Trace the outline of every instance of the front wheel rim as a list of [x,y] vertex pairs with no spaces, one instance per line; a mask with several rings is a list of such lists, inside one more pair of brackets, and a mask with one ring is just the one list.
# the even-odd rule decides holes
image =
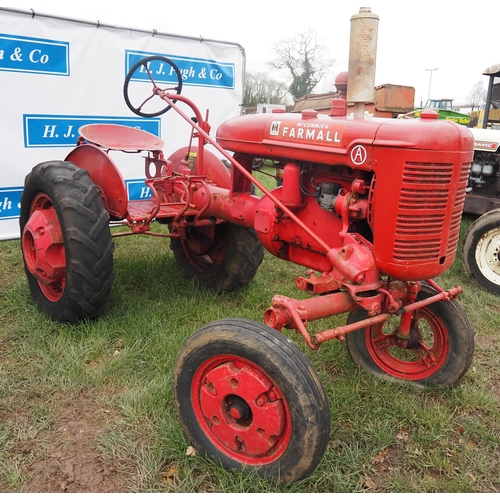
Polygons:
[[238,462],[254,466],[262,466],[275,461],[283,454],[289,445],[291,434],[291,420],[288,405],[281,391],[272,379],[259,367],[246,359],[233,355],[222,355],[211,358],[201,365],[194,375],[191,390],[191,398],[195,416],[202,430],[214,446],[225,455]]
[[[447,328],[443,321],[427,307],[414,311],[413,324],[417,338],[411,347],[401,347],[403,344],[395,332],[387,333],[383,332],[384,323],[375,325],[366,329],[365,338],[368,351],[373,361],[384,373],[400,379],[416,381],[425,379],[437,373],[443,365],[449,351],[449,337]],[[432,345],[421,333],[424,328],[432,333]]]
[[479,269],[483,276],[491,282],[497,285],[500,285],[500,228],[494,228],[483,235],[478,241],[475,252],[475,258]]

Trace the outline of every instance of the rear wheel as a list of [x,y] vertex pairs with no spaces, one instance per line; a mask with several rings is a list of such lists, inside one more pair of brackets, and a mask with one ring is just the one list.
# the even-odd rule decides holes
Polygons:
[[463,248],[463,260],[465,269],[472,281],[481,288],[491,293],[500,295],[500,209],[495,209],[479,217],[470,227],[465,237]]
[[305,477],[318,465],[326,448],[329,436],[329,407],[323,387],[313,367],[301,351],[279,332],[258,322],[240,319],[225,319],[208,324],[196,332],[180,350],[174,368],[173,384],[175,405],[183,428],[192,445],[202,454],[210,456],[227,468],[254,468],[260,475],[274,477],[287,482]]
[[[388,321],[357,330],[346,335],[347,349],[355,363],[377,377],[408,381],[419,387],[427,385],[442,387],[457,384],[471,366],[474,349],[474,339],[472,330],[465,314],[457,302],[440,301],[418,309],[413,313],[410,338],[406,343],[397,337],[396,329],[399,324],[399,317],[395,316]],[[365,310],[357,310],[350,313],[347,320],[348,325],[368,318],[368,314]],[[424,284],[416,300],[422,300],[436,294],[435,290]]]
[[113,269],[113,245],[108,224],[109,216],[104,207],[99,190],[91,180],[88,172],[69,162],[57,161],[38,164],[26,178],[21,201],[20,227],[21,233],[21,244],[27,278],[32,296],[40,310],[56,321],[71,322],[99,316],[108,304],[114,276]]
[[184,238],[172,238],[171,247],[178,265],[185,276],[189,279],[197,279],[202,285],[217,291],[229,291],[248,284],[254,277],[263,259],[264,250],[254,230],[230,223],[223,223],[216,226],[187,228]]

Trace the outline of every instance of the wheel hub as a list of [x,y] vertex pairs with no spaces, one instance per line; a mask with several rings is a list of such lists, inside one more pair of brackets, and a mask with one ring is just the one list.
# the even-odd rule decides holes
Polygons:
[[476,261],[482,273],[493,283],[500,284],[500,230],[496,228],[485,233],[478,243],[476,249]]
[[22,236],[22,249],[26,265],[30,273],[44,286],[52,286],[63,281],[66,274],[66,261],[62,233],[55,209],[52,207],[34,210],[24,228]]
[[283,398],[270,379],[261,371],[249,363],[240,363],[240,358],[235,362],[226,358],[226,362],[220,363],[205,370],[199,386],[199,391],[193,396],[198,398],[197,412],[201,420],[206,423],[207,434],[211,435],[217,446],[222,446],[229,454],[235,454],[241,462],[262,464],[275,459],[281,454],[289,438],[289,429],[287,425],[287,411]]
[[250,406],[241,398],[233,395],[226,398],[226,403],[229,415],[235,420],[235,422],[241,425],[248,425],[247,421],[251,421],[252,416],[252,412]]

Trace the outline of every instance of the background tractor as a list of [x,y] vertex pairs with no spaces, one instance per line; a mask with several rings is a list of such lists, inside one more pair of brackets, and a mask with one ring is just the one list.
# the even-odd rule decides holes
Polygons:
[[489,66],[483,73],[489,77],[485,109],[479,113],[477,126],[471,129],[474,136],[474,158],[471,168],[464,208],[465,213],[480,216],[469,229],[465,237],[463,248],[463,259],[465,268],[472,281],[480,287],[495,294],[500,295],[500,114],[497,108],[500,101],[500,65]]
[[421,109],[414,112],[414,116],[418,118],[422,109],[435,109],[438,113],[440,119],[450,120],[463,125],[469,125],[470,120],[469,115],[458,112],[453,109],[453,99],[443,98],[445,99],[430,99],[426,102],[425,107]]
[[[329,116],[310,110],[241,116],[223,122],[212,139],[209,124],[194,102],[182,94],[182,76],[173,62],[162,56],[147,57],[132,67],[124,82],[126,105],[139,116],[157,116],[172,109],[191,127],[186,146],[165,158],[161,139],[146,132],[117,125],[88,125],[81,128],[78,145],[64,160],[40,163],[26,178],[21,205],[21,245],[31,292],[39,308],[54,320],[68,322],[98,317],[108,305],[113,281],[113,238],[139,234],[169,238],[174,257],[185,275],[216,291],[226,291],[249,284],[257,271],[266,250],[275,257],[301,265],[308,271],[295,279],[295,286],[309,298],[297,299],[277,294],[264,314],[264,323],[236,318],[215,321],[199,329],[180,350],[174,367],[173,386],[175,405],[183,428],[194,448],[231,468],[257,468],[259,473],[287,481],[305,478],[321,460],[329,439],[330,417],[327,396],[314,368],[304,353],[281,333],[283,328],[296,330],[313,351],[330,339],[344,340],[354,362],[377,377],[422,386],[446,387],[459,383],[471,365],[474,348],[473,331],[456,299],[462,288],[443,289],[433,280],[451,266],[455,256],[473,149],[473,136],[468,128],[438,118],[436,111],[427,110],[416,120],[365,119],[364,106],[373,90],[378,17],[365,8],[351,18],[350,75],[347,99],[354,104],[354,117],[347,117],[347,100],[334,98]],[[145,178],[153,197],[137,201],[128,200],[123,179],[109,152],[145,152]],[[256,159],[268,160],[283,171],[283,185],[269,190],[252,175]],[[309,322],[348,312],[346,325],[310,334]],[[153,76],[165,69],[173,76],[172,84],[160,89]],[[169,234],[151,232],[152,220],[168,225]],[[252,184],[265,193],[261,198],[252,194]],[[148,73],[149,84],[136,75]],[[109,224],[125,229],[113,233]],[[221,159],[231,163],[229,172]]]

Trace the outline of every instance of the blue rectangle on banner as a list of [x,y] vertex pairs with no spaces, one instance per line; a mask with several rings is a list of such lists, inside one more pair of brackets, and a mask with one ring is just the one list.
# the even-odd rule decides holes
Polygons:
[[160,118],[154,118],[149,119],[139,118],[113,117],[79,116],[42,115],[23,115],[24,129],[24,140],[25,148],[62,147],[75,146],[79,136],[78,131],[80,127],[94,123],[102,123],[123,125],[147,131],[159,137],[160,137]]
[[20,199],[23,188],[19,187],[10,187],[8,188],[0,188],[0,220],[19,218],[20,214]]
[[127,191],[129,201],[130,200],[138,200],[147,199],[151,198],[152,194],[151,190],[145,183],[145,179],[136,179],[132,180],[125,180]]
[[70,72],[69,55],[69,42],[42,39],[6,34],[0,34],[0,71],[38,73],[63,76],[69,76]]
[[[146,57],[153,56],[161,56],[167,58],[177,65],[180,71],[183,85],[220,88],[229,89],[234,89],[235,85],[235,64],[219,62],[205,59],[183,57],[163,54],[126,50],[125,74],[140,60]],[[148,68],[156,83],[177,83],[177,76],[172,67],[167,63],[160,60],[154,60],[149,63]],[[146,81],[150,82],[150,78],[144,68],[137,70],[134,75],[133,81]]]

